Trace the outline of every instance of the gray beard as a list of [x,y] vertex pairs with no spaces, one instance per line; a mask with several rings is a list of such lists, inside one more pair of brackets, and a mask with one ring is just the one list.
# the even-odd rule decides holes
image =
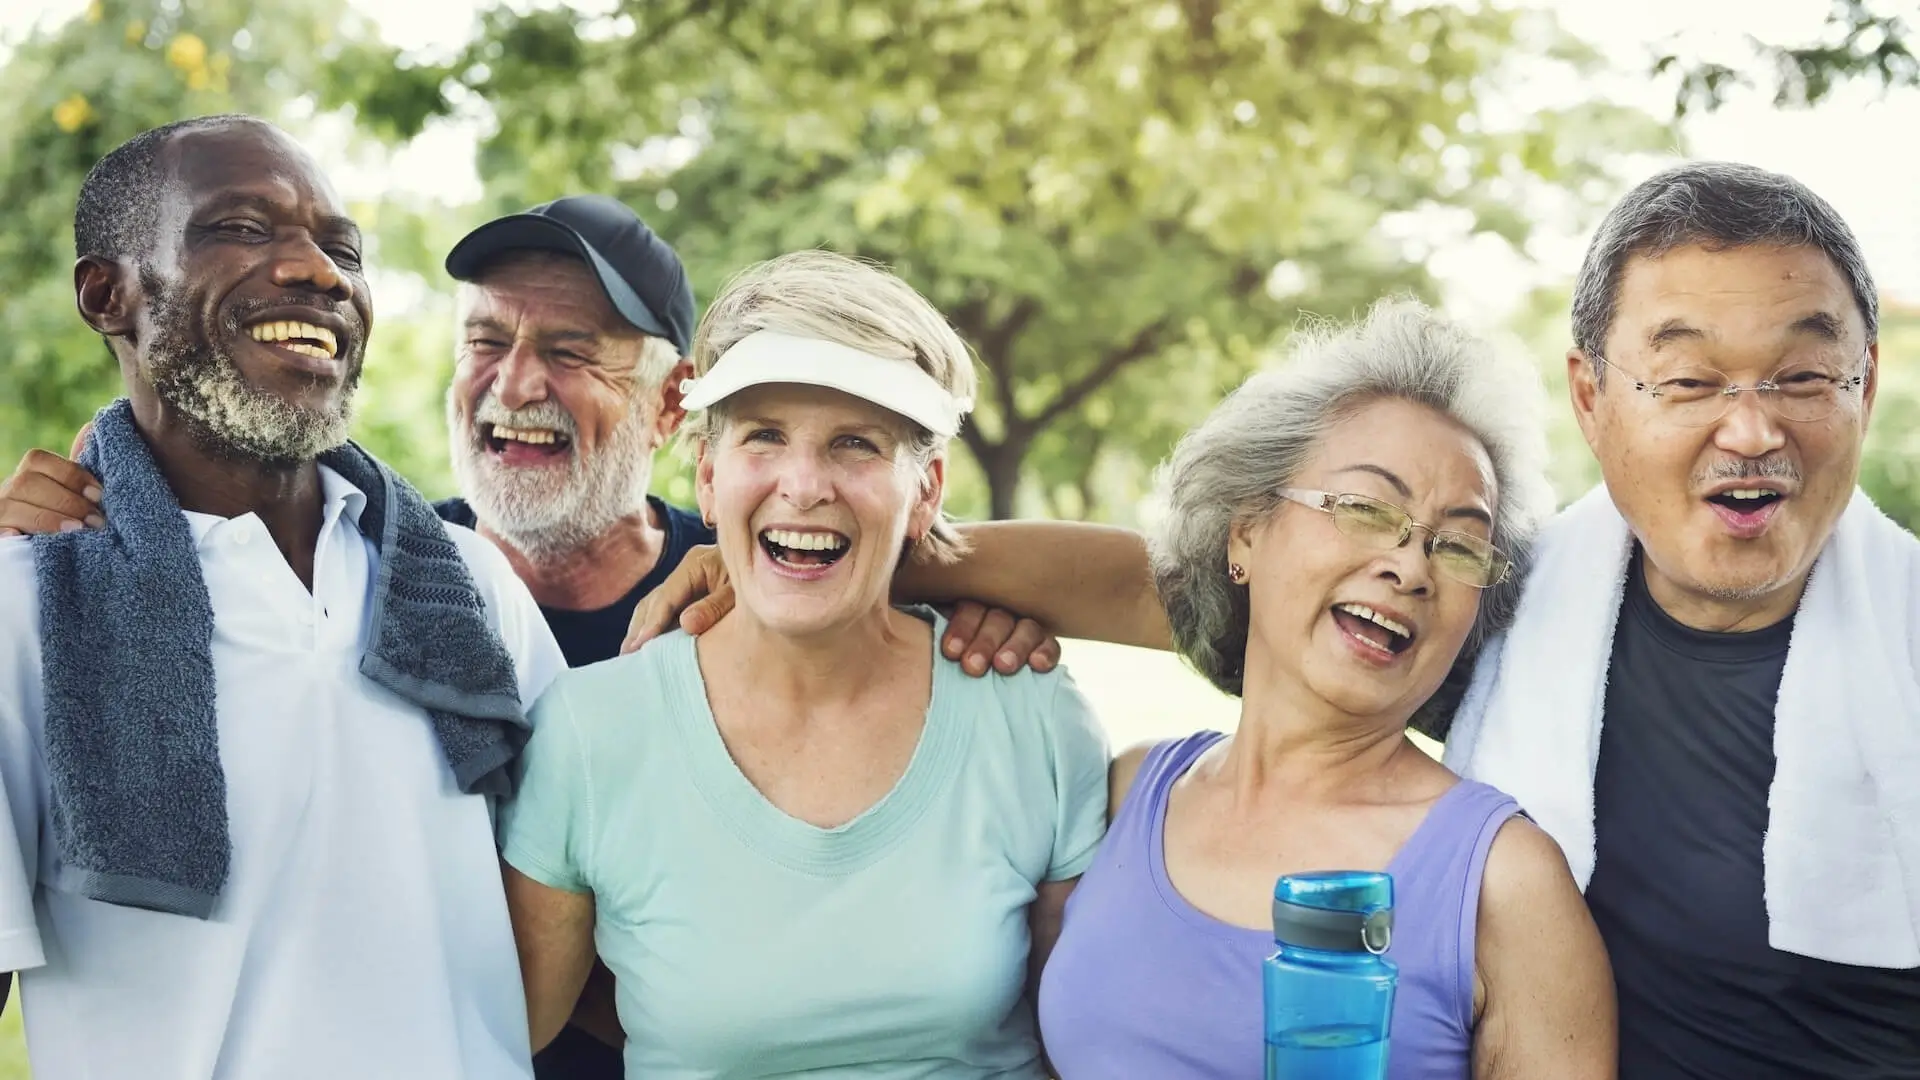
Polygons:
[[[346,385],[337,410],[310,409],[293,404],[246,381],[230,351],[220,345],[197,346],[193,339],[192,314],[159,279],[143,276],[155,329],[146,351],[149,380],[162,403],[190,420],[196,441],[204,450],[225,459],[285,468],[305,463],[348,440],[354,395],[362,372],[358,364],[349,369]],[[228,334],[239,334],[238,325],[220,328]]]
[[[515,468],[501,465],[482,443],[477,424],[461,421],[451,389],[445,401],[452,468],[458,487],[469,503],[479,524],[536,564],[550,563],[583,550],[623,520],[646,513],[652,460],[648,443],[650,420],[640,395],[603,445],[590,456],[582,454],[576,438],[563,477],[555,479],[556,468]],[[521,422],[573,432],[572,418],[551,401],[512,412]]]

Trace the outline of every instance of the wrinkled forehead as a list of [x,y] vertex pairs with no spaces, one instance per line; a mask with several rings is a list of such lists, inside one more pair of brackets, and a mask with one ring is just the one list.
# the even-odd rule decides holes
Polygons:
[[346,209],[327,177],[305,149],[280,130],[267,124],[238,121],[220,127],[183,131],[170,139],[161,158],[166,168],[170,200],[187,213],[215,202],[253,200],[287,213],[332,218],[346,218]]
[[617,313],[597,279],[582,260],[551,251],[512,252],[488,264],[474,280],[460,283],[457,293],[457,317],[462,324],[474,319],[491,320],[534,332],[552,331],[589,332],[614,338],[640,338],[645,336]]
[[1337,473],[1367,487],[1361,492],[1409,500],[1481,504],[1490,512],[1497,497],[1497,473],[1488,447],[1466,423],[1426,404],[1391,397],[1374,400],[1347,411],[1327,427],[1307,468],[1320,474]]
[[1636,256],[1623,267],[1609,346],[1619,353],[1773,352],[1798,345],[1827,345],[1865,348],[1866,319],[1847,279],[1827,254],[1812,246],[1755,246],[1721,249],[1686,246],[1658,256]]

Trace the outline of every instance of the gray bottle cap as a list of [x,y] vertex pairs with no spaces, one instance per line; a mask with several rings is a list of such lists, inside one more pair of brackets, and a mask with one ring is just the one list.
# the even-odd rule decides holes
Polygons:
[[1327,951],[1383,954],[1390,947],[1394,920],[1392,908],[1382,908],[1367,912],[1340,911],[1311,907],[1282,900],[1274,900],[1272,911],[1275,940],[1281,944]]

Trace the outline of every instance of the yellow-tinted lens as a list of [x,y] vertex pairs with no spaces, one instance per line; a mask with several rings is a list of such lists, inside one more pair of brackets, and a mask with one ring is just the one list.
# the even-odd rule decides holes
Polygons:
[[1465,534],[1442,532],[1434,535],[1431,557],[1437,569],[1455,579],[1476,587],[1487,587],[1498,582],[1505,573],[1506,559],[1495,547],[1480,538]]
[[1388,504],[1360,496],[1342,495],[1330,509],[1337,525],[1348,535],[1389,545],[1401,543],[1411,520],[1405,512]]

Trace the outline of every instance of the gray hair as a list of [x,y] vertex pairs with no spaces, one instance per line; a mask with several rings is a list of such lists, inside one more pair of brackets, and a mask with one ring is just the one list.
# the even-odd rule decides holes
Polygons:
[[1423,405],[1463,426],[1481,442],[1493,464],[1496,488],[1493,542],[1514,559],[1515,573],[1483,594],[1473,630],[1440,691],[1414,715],[1414,728],[1443,738],[1486,636],[1509,625],[1516,608],[1534,531],[1555,504],[1544,470],[1546,450],[1539,376],[1523,361],[1502,356],[1482,341],[1411,300],[1382,300],[1353,327],[1317,326],[1295,334],[1286,365],[1250,377],[1179,443],[1158,477],[1166,512],[1150,541],[1151,569],[1180,653],[1220,690],[1237,695],[1242,691],[1250,612],[1247,589],[1228,580],[1227,551],[1233,526],[1263,521],[1281,505],[1280,489],[1290,485],[1332,428],[1368,404],[1392,398]]
[[1603,354],[1616,310],[1620,280],[1626,263],[1637,256],[1656,258],[1681,247],[1699,245],[1714,251],[1761,245],[1816,248],[1828,257],[1848,283],[1864,321],[1869,344],[1877,340],[1878,302],[1874,281],[1853,232],[1831,205],[1794,178],[1745,164],[1707,161],[1683,164],[1652,177],[1629,191],[1603,220],[1587,250],[1576,281],[1572,307],[1572,327],[1575,345],[1589,356],[1597,378],[1604,373],[1593,357]]
[[640,354],[636,363],[634,389],[636,393],[657,391],[682,359],[675,345],[665,338],[647,334],[643,340]]
[[[917,365],[956,398],[974,398],[977,384],[972,355],[964,341],[934,305],[902,279],[875,264],[821,249],[793,252],[747,267],[730,280],[708,307],[695,333],[690,356],[696,377],[705,375],[726,351],[755,331],[770,330],[841,344],[874,355]],[[924,561],[951,562],[965,551],[964,542],[942,512],[910,555]],[[948,440],[910,421],[907,446],[912,462],[923,470],[945,452]],[[724,400],[689,422],[684,434],[691,443],[709,442],[718,436],[727,416]]]

